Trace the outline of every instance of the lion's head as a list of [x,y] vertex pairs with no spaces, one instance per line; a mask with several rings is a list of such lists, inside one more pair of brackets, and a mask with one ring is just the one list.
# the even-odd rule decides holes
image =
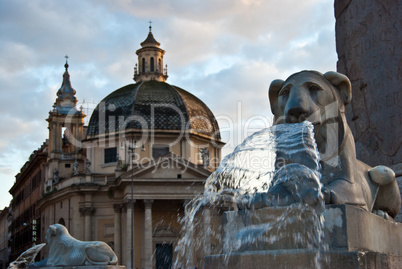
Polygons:
[[48,244],[51,245],[53,240],[55,237],[59,237],[62,235],[69,235],[69,233],[66,227],[60,224],[52,224],[54,225],[50,225],[46,232],[46,234],[45,239]]
[[[289,123],[297,123],[307,120],[313,123],[318,148],[324,160],[328,151],[337,151],[343,139],[346,120],[344,114],[346,105],[350,102],[352,97],[351,88],[351,83],[347,77],[337,72],[329,72],[322,74],[316,71],[302,71],[292,75],[284,81],[282,80],[274,80],[269,87],[269,98],[272,112],[274,115],[274,124]],[[333,156],[333,154],[328,154],[327,158]]]

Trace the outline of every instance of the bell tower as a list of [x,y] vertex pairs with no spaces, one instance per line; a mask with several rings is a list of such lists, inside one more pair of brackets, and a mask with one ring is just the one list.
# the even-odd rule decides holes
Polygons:
[[163,68],[163,58],[165,51],[160,48],[159,49],[160,43],[156,41],[152,33],[152,27],[150,24],[149,29],[149,33],[147,37],[141,44],[141,48],[136,51],[136,53],[138,56],[138,65],[135,66],[134,71],[134,78],[133,78],[136,82],[154,80],[162,82],[166,81],[168,77],[167,72],[167,65]]
[[82,111],[76,109],[77,100],[75,96],[76,91],[72,88],[68,71],[69,66],[67,61],[68,57],[67,55],[66,57],[65,71],[63,75],[63,81],[61,86],[57,93],[57,97],[52,109],[49,113],[48,122],[49,135],[48,158],[49,167],[48,176],[49,180],[53,179],[57,181],[55,174],[57,169],[57,176],[63,177],[61,176],[71,173],[73,165],[72,165],[77,159],[77,163],[84,164],[84,156],[80,153],[81,149],[81,143],[83,136],[84,115]]

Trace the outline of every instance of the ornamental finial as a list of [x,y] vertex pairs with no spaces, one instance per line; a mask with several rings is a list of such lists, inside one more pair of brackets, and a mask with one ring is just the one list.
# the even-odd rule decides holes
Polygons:
[[68,58],[69,58],[67,54],[65,57],[66,58],[66,62],[64,66],[66,68],[66,72],[69,66],[68,63]]

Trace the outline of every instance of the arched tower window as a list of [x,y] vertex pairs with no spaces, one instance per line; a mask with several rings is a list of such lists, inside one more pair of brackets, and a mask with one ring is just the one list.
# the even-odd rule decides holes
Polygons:
[[143,58],[142,61],[142,72],[145,72],[145,58]]
[[155,71],[154,68],[155,70],[154,65],[154,59],[152,56],[150,60],[151,67],[150,71],[153,72]]
[[159,59],[158,64],[158,68],[159,72],[163,73],[162,72],[162,64],[161,59]]
[[58,223],[64,226],[66,226],[66,224],[64,218],[60,218]]

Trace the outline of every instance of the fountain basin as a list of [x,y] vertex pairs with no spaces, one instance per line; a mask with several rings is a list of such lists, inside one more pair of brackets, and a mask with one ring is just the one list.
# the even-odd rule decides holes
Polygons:
[[253,212],[252,217],[243,215],[250,213],[238,211],[228,211],[222,213],[223,241],[232,242],[239,244],[239,235],[251,228],[250,233],[286,214],[287,219],[292,218],[292,214],[303,216],[297,216],[294,221],[283,226],[284,231],[278,233],[278,229],[268,229],[262,235],[252,242],[243,241],[237,251],[206,256],[204,260],[204,268],[269,268],[314,268],[317,260],[322,268],[398,268],[402,262],[402,223],[387,220],[354,206],[348,205],[327,205],[324,213],[325,219],[323,244],[318,256],[318,248],[313,248],[309,245],[311,234],[315,228],[311,220],[314,216],[314,211],[290,212],[288,207],[263,208]]

